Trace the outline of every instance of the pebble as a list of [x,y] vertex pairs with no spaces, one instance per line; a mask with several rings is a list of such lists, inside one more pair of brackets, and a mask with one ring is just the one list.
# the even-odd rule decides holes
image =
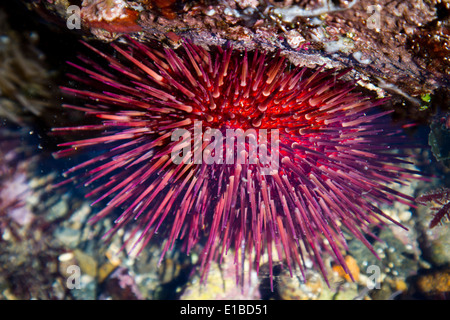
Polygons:
[[74,251],[74,255],[82,272],[83,273],[95,278],[97,275],[98,262],[97,261],[94,257],[78,249]]
[[306,281],[301,280],[301,275],[296,275],[291,278],[289,271],[285,268],[277,278],[277,284],[276,288],[279,295],[281,299],[286,300],[318,300],[324,290],[324,284],[320,274],[316,272],[308,270],[305,275]]
[[62,254],[58,257],[59,264],[58,269],[60,274],[65,278],[69,277],[72,273],[68,272],[70,266],[78,264],[74,254],[73,252],[67,252]]
[[48,213],[47,215],[46,213],[46,220],[51,222],[63,217],[68,213],[68,209],[67,198],[66,196],[63,196],[57,203],[49,208]]
[[59,226],[54,232],[54,237],[64,246],[68,248],[72,249],[76,248],[79,243],[81,234],[81,230],[76,230],[62,226]]
[[98,281],[99,283],[103,283],[103,282],[117,267],[118,266],[109,262],[105,262],[98,270]]
[[[220,267],[216,262],[212,262],[211,265],[206,283],[200,283],[200,278],[198,274],[195,274],[186,285],[179,299],[184,300],[240,300],[244,299],[249,300],[257,300],[262,299],[258,287],[258,278],[254,269],[249,275],[248,264],[245,264],[245,269],[246,278],[242,287],[236,284],[234,257],[234,253],[231,249],[224,257]],[[250,277],[250,285],[248,277]]]

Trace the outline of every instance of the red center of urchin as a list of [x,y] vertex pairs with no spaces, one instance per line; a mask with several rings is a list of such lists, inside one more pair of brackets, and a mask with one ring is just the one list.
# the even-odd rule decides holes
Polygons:
[[[389,150],[400,141],[399,130],[390,127],[382,117],[389,113],[375,110],[384,100],[373,101],[354,91],[354,83],[339,80],[347,71],[300,68],[291,65],[278,53],[274,56],[259,52],[236,52],[231,47],[217,48],[213,52],[187,42],[178,50],[154,48],[129,39],[126,48],[113,45],[119,57],[109,56],[87,45],[108,63],[102,65],[89,58],[81,58],[87,67],[71,64],[85,74],[81,77],[70,76],[94,89],[88,90],[64,88],[65,91],[87,100],[84,106],[67,106],[100,118],[100,124],[54,129],[54,131],[99,131],[94,137],[61,144],[69,149],[58,152],[58,156],[70,154],[83,147],[91,147],[104,153],[70,169],[67,173],[97,187],[87,195],[99,197],[94,203],[109,198],[108,205],[95,216],[96,221],[121,208],[125,208],[111,233],[133,221],[138,220],[130,239],[138,237],[138,243],[146,244],[157,231],[167,238],[163,253],[172,248],[177,238],[183,239],[187,253],[206,235],[201,258],[202,275],[205,280],[210,263],[234,247],[238,276],[245,259],[252,260],[257,271],[265,252],[271,265],[276,251],[279,259],[285,260],[291,271],[297,265],[303,273],[303,260],[308,255],[325,276],[326,270],[321,254],[328,252],[348,271],[342,253],[347,247],[341,231],[343,227],[371,248],[364,235],[370,233],[369,225],[387,217],[374,205],[401,201],[409,204],[413,199],[386,186],[394,182],[403,183],[417,172],[401,168],[403,154],[395,155]],[[204,128],[218,129],[224,136],[228,129],[253,130],[278,130],[277,150],[280,161],[269,174],[263,174],[263,162],[223,164],[188,161],[177,164],[172,161],[171,151],[181,146],[172,136],[176,130],[186,129],[190,151],[208,152],[211,140],[195,139],[195,123],[201,123]],[[240,257],[238,247],[245,252],[246,259]],[[249,154],[249,143],[245,142],[245,154]],[[272,152],[270,140],[265,147]]]

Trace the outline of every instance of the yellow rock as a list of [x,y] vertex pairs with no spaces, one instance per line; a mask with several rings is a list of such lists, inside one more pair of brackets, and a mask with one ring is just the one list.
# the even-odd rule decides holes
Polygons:
[[109,262],[105,262],[98,270],[98,282],[101,283],[116,269],[117,265]]
[[405,292],[407,291],[407,285],[404,281],[400,279],[396,279],[394,285],[395,283],[395,287],[396,291],[400,291]]
[[[352,256],[348,255],[345,258],[345,262],[349,270],[353,277],[356,282],[359,280],[360,270],[356,260],[352,257]],[[335,265],[334,267],[333,265],[333,270],[341,277],[345,279],[350,282],[352,281],[349,274],[346,273],[343,268],[339,265]]]
[[430,274],[424,275],[419,278],[417,282],[418,287],[421,292],[425,294],[437,294],[446,292],[450,292],[450,269],[446,269],[448,270],[437,271]]
[[98,264],[96,260],[93,257],[78,249],[74,251],[75,257],[79,264],[79,266],[82,272],[93,277],[97,277],[97,272]]

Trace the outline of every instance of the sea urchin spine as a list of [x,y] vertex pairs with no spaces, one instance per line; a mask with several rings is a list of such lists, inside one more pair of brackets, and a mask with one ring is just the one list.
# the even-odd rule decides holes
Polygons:
[[[287,264],[291,273],[298,266],[304,273],[304,258],[309,257],[327,278],[322,254],[329,253],[348,272],[342,253],[347,247],[342,229],[346,229],[375,253],[365,237],[374,223],[394,222],[376,206],[398,201],[411,205],[414,199],[387,187],[392,183],[404,184],[408,179],[416,177],[417,172],[403,167],[406,155],[391,150],[402,148],[402,129],[389,126],[386,116],[391,112],[377,110],[384,100],[370,100],[354,90],[356,84],[340,80],[348,71],[300,68],[291,65],[278,53],[271,55],[260,52],[236,52],[229,46],[210,51],[186,41],[179,50],[152,48],[129,38],[126,45],[111,44],[118,54],[108,55],[87,44],[103,61],[80,57],[82,64],[69,64],[81,71],[81,76],[69,75],[75,80],[87,86],[89,90],[62,88],[67,92],[88,101],[82,106],[64,105],[100,119],[100,123],[76,127],[56,128],[54,132],[97,132],[94,137],[60,144],[64,148],[56,156],[65,156],[91,148],[102,153],[68,170],[69,180],[80,180],[95,187],[87,196],[96,196],[95,204],[109,198],[107,205],[93,219],[94,223],[121,208],[125,208],[108,236],[136,219],[134,230],[127,241],[138,238],[140,251],[157,232],[164,237],[163,254],[173,248],[176,239],[182,239],[187,253],[202,240],[201,273],[204,281],[211,261],[219,259],[233,247],[235,251],[236,275],[239,280],[245,260],[257,272],[264,256],[271,267],[276,255]],[[194,133],[196,122],[201,122],[203,127],[219,130],[225,135],[227,129],[256,130],[278,130],[279,166],[268,175],[262,173],[264,166],[261,162],[240,164],[174,163],[170,153],[179,147],[179,141],[171,141],[172,133],[179,128]],[[200,149],[205,155],[211,140],[192,141],[194,152]],[[250,152],[246,141],[246,156]],[[269,151],[271,142],[266,142]]]

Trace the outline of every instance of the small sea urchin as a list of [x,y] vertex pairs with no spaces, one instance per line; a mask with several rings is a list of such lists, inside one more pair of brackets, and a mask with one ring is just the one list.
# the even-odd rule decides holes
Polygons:
[[[164,237],[163,254],[173,247],[176,239],[181,239],[188,254],[200,240],[204,249],[200,257],[201,273],[204,280],[210,263],[235,248],[235,260],[238,279],[246,262],[257,271],[264,257],[271,266],[276,256],[286,263],[291,272],[297,267],[304,272],[304,258],[309,257],[327,278],[322,254],[329,253],[349,273],[342,252],[347,248],[342,229],[352,234],[373,251],[365,236],[370,234],[370,226],[375,223],[395,222],[377,207],[381,204],[391,204],[396,201],[411,204],[414,199],[389,188],[390,183],[404,184],[407,180],[416,176],[417,172],[401,167],[407,162],[403,153],[393,153],[391,149],[401,149],[402,129],[387,125],[388,111],[381,111],[377,108],[384,100],[372,100],[355,91],[355,83],[341,80],[347,71],[302,68],[291,65],[279,53],[237,52],[229,46],[206,49],[186,41],[179,50],[153,48],[128,38],[127,45],[112,44],[116,54],[108,55],[87,44],[102,60],[81,57],[82,64],[69,63],[81,72],[81,76],[71,75],[72,79],[86,85],[86,89],[63,88],[65,92],[86,100],[83,106],[64,105],[100,119],[98,123],[75,127],[55,128],[55,132],[88,133],[95,136],[60,144],[67,149],[57,152],[56,156],[67,156],[90,148],[103,152],[68,170],[69,181],[80,180],[95,187],[87,196],[96,196],[95,204],[109,198],[107,205],[92,219],[95,223],[118,209],[122,211],[109,235],[135,220],[135,226],[128,240],[137,238],[140,250],[157,233]],[[253,139],[244,140],[240,154],[248,161],[223,163],[227,156],[213,148],[230,129],[253,132]],[[271,156],[280,157],[268,166],[260,154],[252,156],[251,141],[256,141],[256,130],[272,130],[270,139],[258,140],[258,147]],[[215,161],[191,161],[190,156],[199,152]],[[181,163],[174,162],[173,152],[183,154]],[[208,130],[197,132],[199,123]],[[173,139],[176,130],[184,132]],[[210,135],[212,128],[221,134]],[[188,153],[180,153],[188,145]]]

